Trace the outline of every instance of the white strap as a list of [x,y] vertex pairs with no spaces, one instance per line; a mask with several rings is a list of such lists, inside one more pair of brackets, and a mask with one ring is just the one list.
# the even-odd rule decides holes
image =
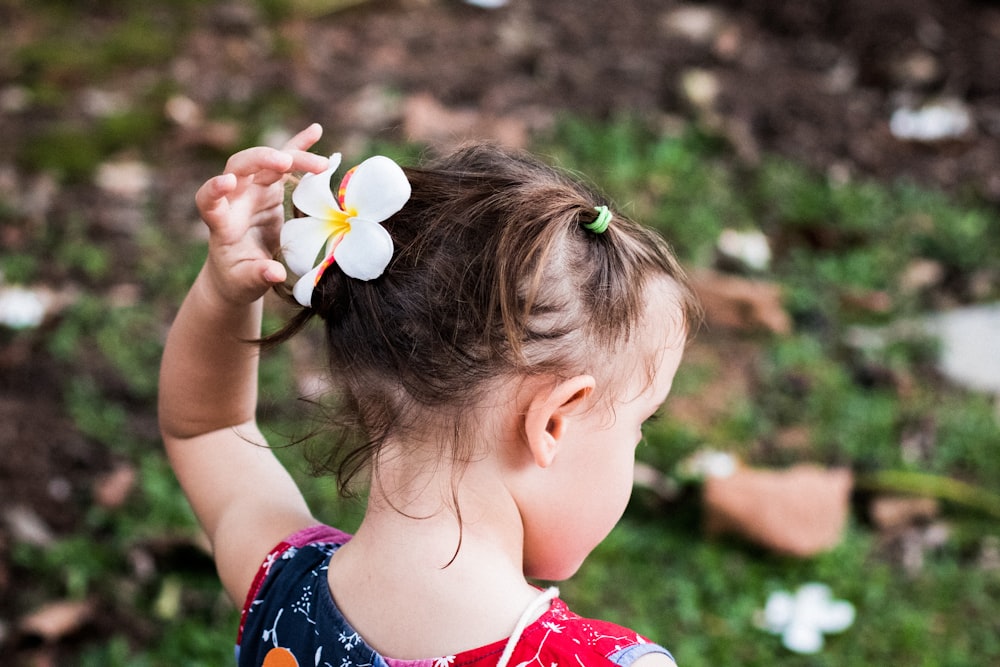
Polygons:
[[551,601],[560,595],[557,587],[550,587],[545,590],[524,610],[513,631],[497,664],[497,667],[506,667],[521,636],[526,628],[534,619],[539,609],[548,606]]

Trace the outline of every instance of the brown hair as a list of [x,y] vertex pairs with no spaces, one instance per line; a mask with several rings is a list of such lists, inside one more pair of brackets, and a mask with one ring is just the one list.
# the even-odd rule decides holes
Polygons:
[[464,461],[476,453],[462,450],[474,425],[466,417],[489,396],[498,379],[542,375],[567,376],[610,363],[613,352],[621,351],[643,315],[645,287],[652,277],[663,276],[676,283],[681,318],[672,325],[691,329],[698,318],[698,307],[681,269],[665,242],[653,231],[615,213],[608,230],[598,235],[581,226],[594,220],[606,199],[566,174],[527,155],[477,144],[461,149],[422,168],[405,170],[413,191],[405,207],[383,223],[394,241],[394,256],[382,277],[366,282],[348,278],[334,264],[313,291],[313,304],[267,341],[285,340],[316,315],[324,321],[335,399],[331,419],[344,438],[318,465],[337,474],[343,491],[354,476],[376,461],[385,441],[402,431],[413,437],[433,436],[427,425],[448,427],[454,436],[446,442],[455,461]]

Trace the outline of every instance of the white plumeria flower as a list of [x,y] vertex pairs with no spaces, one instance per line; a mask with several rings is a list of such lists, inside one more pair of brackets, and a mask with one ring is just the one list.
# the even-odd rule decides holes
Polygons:
[[[293,289],[293,295],[301,305],[311,307],[312,291],[326,269],[335,261],[344,273],[353,278],[365,281],[380,277],[392,257],[393,244],[389,233],[379,224],[401,209],[410,197],[411,187],[402,169],[392,160],[383,156],[374,156],[347,172],[336,195],[329,184],[341,161],[341,155],[337,153],[330,157],[330,167],[320,174],[305,174],[293,192],[292,200],[296,208],[307,216],[286,221],[281,231],[281,242],[285,261],[291,271],[300,276]],[[317,257],[324,246],[323,258],[317,263]]]
[[822,649],[824,641],[823,634],[840,632],[848,628],[855,620],[855,608],[850,602],[832,599],[830,587],[820,583],[810,583],[801,586],[794,595],[785,591],[777,591],[770,595],[763,611],[762,625],[765,630],[781,636],[783,645],[793,652],[804,654],[815,654]]

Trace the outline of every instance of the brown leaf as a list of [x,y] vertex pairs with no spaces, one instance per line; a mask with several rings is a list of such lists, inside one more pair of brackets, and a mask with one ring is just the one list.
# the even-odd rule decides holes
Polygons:
[[881,496],[874,499],[870,506],[870,513],[872,520],[878,528],[884,531],[894,531],[908,527],[916,523],[929,521],[938,515],[939,507],[938,502],[932,498],[897,496]]
[[436,98],[428,94],[418,94],[409,97],[403,104],[403,121],[404,133],[410,141],[432,144],[444,147],[457,145],[469,139],[489,140],[514,148],[523,148],[528,142],[528,129],[525,122],[512,117],[500,118],[486,115],[476,109],[470,108],[459,109],[446,107]]
[[791,319],[783,307],[781,287],[777,284],[760,280],[752,280],[710,271],[699,271],[692,276],[693,286],[704,307],[706,322],[711,325],[742,330],[764,329],[779,334],[788,334],[791,330]]
[[32,636],[36,636],[47,642],[54,642],[80,629],[92,618],[94,610],[92,605],[89,601],[63,600],[48,603],[21,619],[19,626],[21,633]]
[[132,465],[122,463],[109,472],[96,480],[94,488],[94,500],[100,506],[107,509],[116,509],[124,504],[135,485],[137,474],[135,469]]

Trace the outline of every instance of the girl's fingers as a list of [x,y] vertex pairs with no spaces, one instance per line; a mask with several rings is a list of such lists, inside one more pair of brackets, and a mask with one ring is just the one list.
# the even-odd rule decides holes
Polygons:
[[234,154],[228,160],[223,174],[209,179],[197,192],[195,198],[199,211],[206,222],[214,227],[225,223],[235,199],[243,197],[248,187],[253,186],[269,187],[281,181],[291,171],[318,173],[328,168],[329,158],[307,151],[322,136],[322,127],[314,123],[290,139],[282,149],[261,146],[245,149]]
[[289,152],[293,159],[292,170],[297,171],[316,173],[320,173],[328,168],[330,163],[329,158],[318,154],[305,151],[291,150]]
[[314,123],[290,139],[282,149],[261,146],[245,149],[231,156],[227,162],[224,173],[231,173],[241,177],[255,176],[253,181],[267,185],[274,182],[290,171],[295,170],[317,172],[324,170],[328,165],[328,158],[307,152],[322,135],[322,128],[318,123]]
[[319,123],[313,123],[290,139],[285,145],[284,149],[290,151],[305,151],[312,147],[319,139],[322,135],[323,130]]
[[210,179],[200,187],[195,196],[195,201],[201,215],[209,222],[218,221],[228,209],[228,201],[226,197],[237,186],[237,178],[232,174],[223,174]]
[[274,148],[259,146],[240,151],[229,158],[226,165],[225,173],[231,173],[241,177],[253,176],[261,172],[274,172],[281,174],[290,170],[293,162],[293,157],[286,152]]

